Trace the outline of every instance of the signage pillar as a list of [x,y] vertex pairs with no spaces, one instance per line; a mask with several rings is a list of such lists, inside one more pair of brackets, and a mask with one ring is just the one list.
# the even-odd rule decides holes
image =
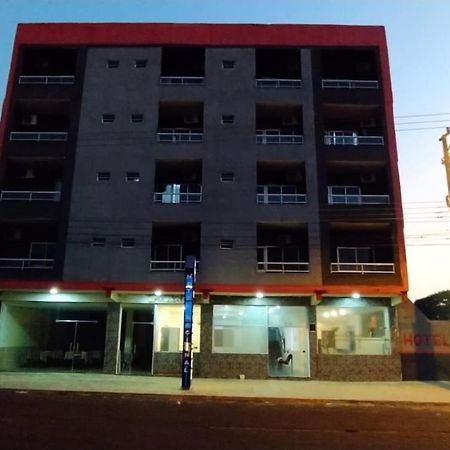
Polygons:
[[187,256],[185,263],[184,294],[184,327],[183,340],[182,363],[182,382],[181,386],[183,390],[189,390],[191,385],[192,361],[192,333],[193,311],[193,305],[195,294],[194,288],[195,282],[196,258],[193,256]]

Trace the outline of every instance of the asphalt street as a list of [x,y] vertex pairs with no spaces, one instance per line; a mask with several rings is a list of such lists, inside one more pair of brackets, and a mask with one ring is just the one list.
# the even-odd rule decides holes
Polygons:
[[170,450],[283,449],[345,449],[450,450],[450,405],[399,403],[287,400],[228,399],[196,397],[32,391],[0,390],[0,450],[66,450],[165,449]]

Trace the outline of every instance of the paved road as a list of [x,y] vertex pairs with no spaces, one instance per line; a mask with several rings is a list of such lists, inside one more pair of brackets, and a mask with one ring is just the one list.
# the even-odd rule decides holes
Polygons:
[[283,449],[308,450],[320,449],[391,450],[450,450],[450,405],[429,405],[294,401],[288,400],[224,400],[212,398],[52,392],[0,390],[0,450],[82,450],[151,449],[172,450]]

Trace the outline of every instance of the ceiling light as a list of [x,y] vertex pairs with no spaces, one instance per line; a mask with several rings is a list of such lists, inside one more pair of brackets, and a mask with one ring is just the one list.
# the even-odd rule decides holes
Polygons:
[[162,291],[159,289],[158,289],[154,291],[154,295],[158,297],[162,295]]
[[359,293],[358,292],[354,292],[352,295],[352,298],[357,299],[359,299],[361,297]]
[[49,292],[51,295],[55,295],[59,293],[59,291],[57,287],[52,287],[49,291]]
[[261,292],[257,292],[256,294],[256,298],[260,299],[264,297],[264,294]]

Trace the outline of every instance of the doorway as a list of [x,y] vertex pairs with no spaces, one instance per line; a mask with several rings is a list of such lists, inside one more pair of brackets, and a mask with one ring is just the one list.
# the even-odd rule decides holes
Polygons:
[[268,343],[269,365],[269,375],[272,377],[301,377],[306,378],[310,376],[309,347],[308,307],[274,306],[268,307]]
[[120,348],[121,352],[121,373],[125,374],[152,373],[153,351],[154,317],[154,308],[151,306],[144,309],[140,308],[130,308],[124,309],[122,317],[122,328]]

